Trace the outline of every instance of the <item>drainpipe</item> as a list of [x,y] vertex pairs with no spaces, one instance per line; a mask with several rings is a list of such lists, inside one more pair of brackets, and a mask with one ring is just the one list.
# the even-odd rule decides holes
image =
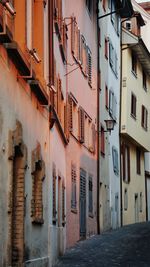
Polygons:
[[120,154],[120,218],[121,228],[123,225],[123,212],[122,208],[123,210],[122,197],[122,173],[121,169],[122,171],[121,156],[121,117],[122,111],[121,113],[122,109],[122,21],[120,24],[121,29],[120,34],[120,110],[119,115],[120,113],[119,124],[119,138]]
[[99,145],[100,145],[99,138],[99,131],[100,133],[99,126],[99,122],[100,118],[99,109],[100,104],[99,101],[99,77],[98,79],[99,73],[99,51],[98,36],[99,32],[98,30],[99,26],[98,13],[99,4],[99,0],[97,0],[96,3],[97,22],[97,233],[100,234],[100,211],[99,207],[100,203],[99,203],[100,185],[100,162]]

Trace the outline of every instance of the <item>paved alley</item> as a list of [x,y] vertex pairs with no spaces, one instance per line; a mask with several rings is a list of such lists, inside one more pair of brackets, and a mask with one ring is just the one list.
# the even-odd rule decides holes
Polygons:
[[65,255],[59,259],[58,263],[53,267],[111,267],[115,266],[134,267],[138,266],[143,267],[150,267],[150,223],[146,222],[147,223],[142,223],[126,226],[120,229],[105,233],[98,236],[91,237],[90,239],[76,243],[78,244],[72,248],[67,250]]

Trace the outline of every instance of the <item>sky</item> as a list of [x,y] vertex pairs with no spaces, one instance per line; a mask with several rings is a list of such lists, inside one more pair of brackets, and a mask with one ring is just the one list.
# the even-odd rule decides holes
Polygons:
[[137,3],[146,2],[148,2],[148,0],[136,0]]

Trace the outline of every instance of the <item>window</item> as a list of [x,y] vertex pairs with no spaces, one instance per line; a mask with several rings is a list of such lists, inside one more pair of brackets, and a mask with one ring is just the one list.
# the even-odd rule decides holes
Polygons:
[[79,139],[80,143],[84,143],[85,139],[85,113],[83,109],[81,108],[80,107],[78,113],[79,111]]
[[32,48],[32,26],[33,22],[32,15],[33,12],[32,7],[32,0],[28,0],[27,2],[26,0],[26,44],[28,49],[31,50]]
[[105,106],[107,110],[109,108],[108,97],[108,88],[105,84]]
[[102,0],[102,3],[104,11],[106,11],[106,0]]
[[76,175],[77,177],[76,172],[76,167],[72,162],[71,167],[71,209],[76,210],[77,206],[76,195]]
[[142,206],[143,206],[142,204],[143,200],[142,202],[143,195],[142,197],[142,192],[140,192],[140,212],[142,212]]
[[65,188],[64,181],[63,179],[62,186],[62,225],[64,226],[66,221],[65,208]]
[[99,69],[98,76],[98,89],[101,90],[101,71]]
[[112,119],[116,120],[117,119],[116,115],[117,107],[117,101],[113,91],[111,90],[109,90],[109,113]]
[[54,163],[53,166],[53,224],[56,224],[56,217],[57,213],[56,208],[56,182],[57,178],[56,173],[56,167]]
[[127,210],[128,208],[128,192],[126,188],[124,191],[124,210]]
[[88,209],[89,211],[89,215],[92,215],[93,213],[93,184],[92,177],[90,174],[89,178],[89,182],[88,187],[89,185],[89,191],[88,189],[89,193],[89,209]]
[[88,57],[88,82],[91,87],[92,85],[92,59],[91,52],[89,48],[90,47],[87,47]]
[[113,169],[115,174],[118,175],[119,174],[119,170],[118,155],[118,151],[113,145],[112,149],[112,153],[113,163]]
[[105,38],[105,58],[108,59],[108,38]]
[[109,62],[111,67],[113,68],[114,62],[114,48],[111,42],[109,44]]
[[138,149],[140,148],[136,148],[136,166],[137,174],[139,174],[140,176],[141,172],[141,151]]
[[148,124],[147,126],[148,118],[148,112],[144,105],[142,105],[142,110],[141,114],[142,112],[141,117],[141,124],[143,128],[147,131]]
[[147,76],[145,72],[143,71],[142,75],[143,81],[143,87],[147,92]]
[[98,25],[98,45],[101,46],[101,29]]
[[105,153],[105,134],[104,129],[101,125],[101,153],[104,157]]
[[132,71],[136,77],[137,75],[137,58],[134,52],[132,51],[131,57],[132,63]]
[[136,105],[137,99],[136,101],[136,97],[132,92],[131,97],[131,112],[132,118],[133,116],[136,120]]
[[86,5],[89,12],[90,14],[92,11],[92,1],[90,0],[86,0]]
[[123,143],[121,149],[121,159],[122,171],[122,175],[124,182],[129,183],[130,181],[130,150],[129,146]]

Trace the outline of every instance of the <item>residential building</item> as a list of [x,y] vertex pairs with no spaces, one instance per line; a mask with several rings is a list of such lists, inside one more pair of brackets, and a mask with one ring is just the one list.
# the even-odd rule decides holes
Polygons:
[[21,266],[28,264],[28,266],[40,266],[49,263],[48,247],[49,239],[48,231],[50,206],[48,200],[50,182],[49,163],[50,136],[49,125],[49,87],[46,85],[49,83],[48,40],[48,3],[45,1],[23,1],[0,1],[0,71],[1,75],[0,84],[0,119],[1,123],[0,134],[0,235],[0,266]]
[[150,64],[149,66],[150,55],[141,34],[141,27],[145,28],[145,21],[141,14],[132,0],[132,3],[135,11],[133,18],[127,21],[123,22],[122,37],[122,75],[121,98],[121,126],[120,130],[121,138],[121,162],[122,192],[122,225],[138,222],[146,221],[146,198],[145,177],[144,154],[145,152],[150,150],[149,135],[150,134],[149,129],[150,125],[149,114],[150,88]]
[[67,67],[66,76],[68,99],[68,106],[69,142],[66,151],[67,163],[66,167],[67,171],[66,182],[67,186],[66,191],[66,208],[67,212],[66,215],[67,247],[72,245],[77,241],[97,233],[97,130],[97,48],[97,29],[96,20],[97,16],[96,11],[96,1],[89,1],[81,0],[77,3],[67,0],[65,3],[65,15],[67,18],[68,28]]
[[[130,1],[125,1],[123,8],[121,1],[99,1],[99,56],[99,76],[100,84],[99,88],[100,92],[99,96],[100,102],[100,152],[100,217],[100,230],[104,231],[112,228],[116,228],[120,226],[120,152],[119,129],[120,117],[119,113],[120,103],[120,69],[121,65],[120,56],[121,21],[121,18],[131,17],[133,10]],[[114,128],[111,132],[107,132],[105,122],[107,120],[111,120],[115,123]],[[117,10],[121,10],[121,12],[114,12]]]

